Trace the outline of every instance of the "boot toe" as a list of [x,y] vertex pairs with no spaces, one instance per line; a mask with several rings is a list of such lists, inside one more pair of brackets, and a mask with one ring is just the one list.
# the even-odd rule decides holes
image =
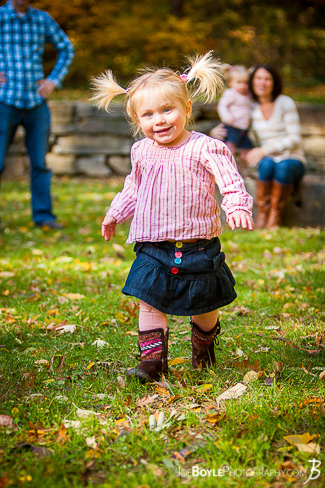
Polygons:
[[156,378],[152,378],[148,373],[141,369],[135,368],[130,368],[126,373],[127,378],[136,378],[142,383],[152,382],[156,381]]

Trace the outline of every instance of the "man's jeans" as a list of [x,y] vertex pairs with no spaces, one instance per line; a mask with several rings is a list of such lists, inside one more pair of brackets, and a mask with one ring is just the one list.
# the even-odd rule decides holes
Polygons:
[[36,224],[55,219],[52,210],[50,190],[51,178],[51,171],[45,166],[45,157],[48,150],[48,142],[50,130],[50,112],[46,102],[32,109],[28,110],[20,109],[0,103],[0,174],[4,166],[4,160],[6,152],[12,140],[19,125],[22,125],[25,129],[25,138],[27,151],[30,159],[31,169],[31,181],[32,211],[33,219]]
[[280,183],[285,185],[292,184],[297,185],[302,178],[305,172],[305,169],[303,163],[297,160],[291,159],[284,160],[279,162],[275,162],[271,157],[267,157],[262,159],[259,165],[258,174],[259,172],[259,180],[264,181],[272,181],[273,179]]

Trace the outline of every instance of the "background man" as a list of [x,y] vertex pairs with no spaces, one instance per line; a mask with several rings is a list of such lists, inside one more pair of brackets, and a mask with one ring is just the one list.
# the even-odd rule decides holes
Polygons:
[[[54,89],[60,86],[74,55],[74,50],[70,40],[48,13],[28,6],[30,0],[10,0],[0,8],[0,173],[3,169],[5,155],[19,125],[24,127],[26,135],[26,146],[31,165],[31,180],[32,212],[33,220],[37,226],[47,226],[53,228],[61,228],[52,211],[52,205],[50,192],[51,172],[45,165],[45,158],[48,148],[48,143],[50,128],[50,114],[46,101]],[[45,44],[51,42],[57,51],[58,55],[56,64],[49,76],[44,80],[42,60]]]

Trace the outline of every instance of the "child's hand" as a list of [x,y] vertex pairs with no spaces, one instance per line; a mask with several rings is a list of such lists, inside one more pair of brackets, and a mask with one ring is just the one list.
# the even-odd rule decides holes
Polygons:
[[101,232],[102,230],[102,236],[106,239],[104,240],[109,241],[111,237],[111,234],[116,235],[116,227],[117,223],[115,219],[111,216],[107,213],[102,223]]
[[237,210],[230,214],[230,215],[228,219],[228,224],[233,231],[237,228],[241,227],[244,229],[253,230],[254,228],[254,223],[252,218],[246,211],[242,210]]

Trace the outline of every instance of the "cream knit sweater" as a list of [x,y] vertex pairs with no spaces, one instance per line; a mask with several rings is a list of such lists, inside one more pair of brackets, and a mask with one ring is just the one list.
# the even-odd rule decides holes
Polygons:
[[252,129],[259,146],[263,147],[266,156],[271,156],[276,163],[286,159],[294,159],[302,162],[306,161],[302,147],[301,140],[301,129],[299,115],[295,103],[290,97],[283,95],[279,95],[274,102],[274,110],[272,115],[269,120],[265,120],[258,104],[255,104],[252,110]]

